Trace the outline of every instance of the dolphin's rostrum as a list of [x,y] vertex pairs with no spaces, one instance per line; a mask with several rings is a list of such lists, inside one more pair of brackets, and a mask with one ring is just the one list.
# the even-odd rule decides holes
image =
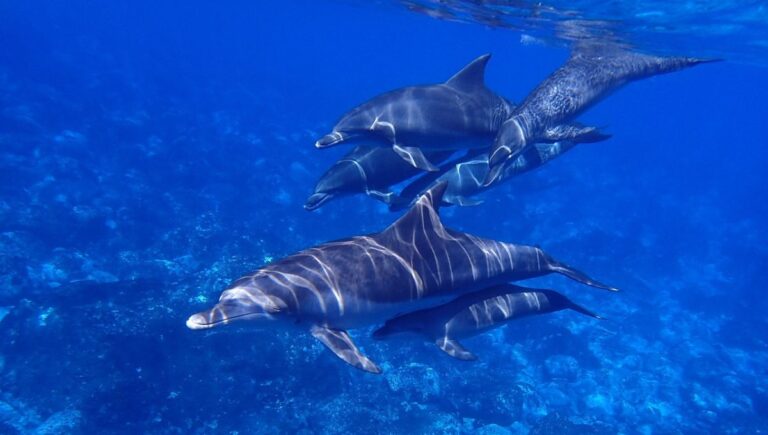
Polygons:
[[222,293],[219,302],[211,309],[191,316],[186,322],[190,329],[206,329],[238,320],[273,321],[270,325],[302,326],[344,361],[357,368],[374,373],[380,373],[379,367],[359,351],[347,333],[347,329],[379,324],[400,314],[437,306],[461,295],[506,282],[530,278],[556,272],[587,285],[609,290],[616,290],[554,259],[538,247],[511,244],[482,238],[444,227],[437,212],[446,184],[441,183],[425,193],[406,214],[382,232],[326,243],[288,256],[236,281]]

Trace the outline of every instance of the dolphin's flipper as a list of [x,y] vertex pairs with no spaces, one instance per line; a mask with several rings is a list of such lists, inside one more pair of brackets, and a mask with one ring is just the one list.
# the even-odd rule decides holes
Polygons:
[[457,341],[446,336],[437,339],[436,344],[439,348],[449,355],[455,358],[466,361],[472,361],[478,359],[474,354],[467,350]]
[[394,144],[392,149],[406,161],[413,166],[420,169],[432,172],[438,171],[440,169],[429,161],[420,149],[416,147],[411,147]]
[[389,191],[371,190],[367,190],[366,193],[367,195],[384,203],[388,205],[391,205],[396,196],[393,192]]
[[353,342],[346,331],[342,330],[331,329],[323,326],[316,325],[311,328],[312,335],[320,341],[337,356],[344,361],[356,368],[375,374],[380,374],[381,370],[377,365],[362,354]]
[[592,143],[602,141],[611,137],[611,135],[603,133],[596,127],[588,127],[578,124],[562,124],[546,129],[544,133],[544,139],[549,142],[568,141],[572,141],[578,143]]

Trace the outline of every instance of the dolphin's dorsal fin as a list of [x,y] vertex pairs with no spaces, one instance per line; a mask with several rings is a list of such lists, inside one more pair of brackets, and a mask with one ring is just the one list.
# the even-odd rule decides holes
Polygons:
[[485,87],[484,76],[487,63],[491,56],[490,54],[484,54],[471,62],[445,82],[446,85],[464,91],[472,91],[483,88]]
[[442,181],[422,194],[405,215],[404,215],[388,227],[386,231],[396,231],[402,234],[408,234],[415,230],[427,232],[436,232],[441,233],[446,232],[440,219],[438,211],[440,206],[448,184],[446,181]]

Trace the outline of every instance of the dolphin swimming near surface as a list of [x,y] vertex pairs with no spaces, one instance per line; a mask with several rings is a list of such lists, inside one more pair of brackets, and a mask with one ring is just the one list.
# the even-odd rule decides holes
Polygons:
[[503,284],[462,296],[446,304],[405,314],[387,321],[385,325],[375,331],[373,335],[375,339],[385,339],[397,334],[407,333],[418,334],[433,342],[442,350],[452,357],[464,360],[475,360],[476,356],[464,348],[457,340],[472,337],[504,325],[510,321],[529,316],[550,313],[566,309],[571,309],[586,315],[600,319],[598,315],[576,304],[562,294],[552,290],[526,288],[510,284]]
[[382,232],[322,244],[286,257],[237,280],[221,294],[219,301],[212,309],[190,316],[185,325],[192,329],[206,329],[241,320],[249,320],[258,324],[283,325],[308,330],[338,357],[352,366],[373,373],[380,373],[380,369],[355,346],[346,330],[381,323],[403,313],[440,305],[457,296],[501,283],[558,273],[587,285],[612,291],[616,290],[553,258],[538,247],[511,244],[487,239],[449,229],[443,226],[437,211],[447,184],[441,183],[421,196],[409,211]]
[[498,178],[506,161],[515,158],[529,146],[537,142],[565,140],[591,136],[596,132],[593,128],[565,125],[596,103],[627,83],[656,75],[675,71],[710,61],[685,57],[660,57],[632,52],[615,45],[604,43],[585,43],[578,45],[565,64],[559,68],[533,90],[502,125],[489,154],[489,170],[483,185],[488,185]]
[[[390,148],[360,145],[356,147],[335,163],[323,174],[316,184],[314,192],[307,200],[304,206],[306,210],[315,210],[333,198],[359,193],[364,193],[371,197],[389,204],[396,194],[390,191],[391,186],[416,175],[422,171],[406,162],[395,152]],[[426,154],[429,159],[434,162],[441,162],[450,156],[454,151],[434,151]]]
[[390,147],[410,165],[425,170],[436,171],[437,167],[422,152],[427,149],[483,148],[490,145],[503,121],[512,114],[513,105],[487,88],[484,81],[485,68],[491,54],[486,54],[477,58],[444,83],[424,86],[405,87],[377,96],[346,113],[333,128],[332,132],[319,139],[315,145],[320,149],[350,141],[384,147]]
[[513,161],[505,165],[504,169],[497,183],[485,187],[483,183],[488,171],[488,154],[484,153],[472,159],[458,163],[445,172],[424,174],[402,189],[399,195],[391,198],[389,207],[392,212],[408,207],[418,195],[440,182],[447,181],[447,188],[442,200],[446,203],[453,205],[468,206],[477,205],[483,202],[472,197],[498,185],[502,182],[521,174],[538,168],[573,148],[578,144],[570,140],[552,143],[538,143],[526,150]]

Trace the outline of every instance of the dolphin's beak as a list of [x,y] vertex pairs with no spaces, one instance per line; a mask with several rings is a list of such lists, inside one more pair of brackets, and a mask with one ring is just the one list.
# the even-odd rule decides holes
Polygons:
[[273,317],[261,307],[261,306],[236,299],[227,299],[221,301],[210,310],[191,315],[186,322],[186,326],[190,329],[195,330],[207,329],[226,324],[236,320],[249,320],[268,319]]
[[499,177],[503,168],[504,162],[496,164],[495,166],[490,166],[487,174],[485,178],[482,183],[482,187],[487,187],[494,183]]
[[194,330],[207,329],[215,326],[215,323],[210,323],[207,318],[203,313],[198,313],[190,316],[186,322],[186,326],[190,329]]
[[318,192],[310,196],[305,203],[304,208],[309,211],[315,210],[321,206],[334,196],[328,193]]
[[315,146],[317,148],[324,148],[332,146],[340,143],[344,141],[346,137],[339,132],[335,131],[331,133],[324,136],[316,141]]

